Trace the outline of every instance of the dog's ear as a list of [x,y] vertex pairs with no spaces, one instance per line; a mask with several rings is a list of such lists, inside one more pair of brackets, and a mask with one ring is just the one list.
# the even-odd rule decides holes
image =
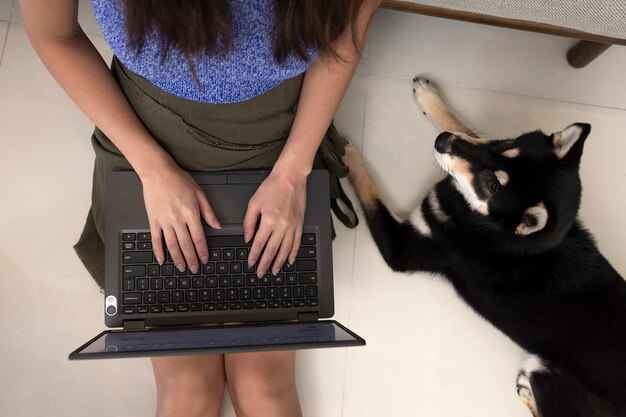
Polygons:
[[541,202],[536,205],[529,208],[525,211],[521,223],[517,227],[515,233],[524,236],[540,231],[546,226],[548,219],[548,213],[543,202]]
[[564,162],[569,163],[578,164],[582,155],[584,142],[591,130],[591,125],[584,123],[577,123],[569,126],[560,132],[556,132],[551,135],[553,150],[558,159]]

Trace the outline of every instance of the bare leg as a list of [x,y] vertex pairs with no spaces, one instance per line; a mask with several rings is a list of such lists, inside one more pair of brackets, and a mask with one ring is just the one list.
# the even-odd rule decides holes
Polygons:
[[221,410],[225,384],[224,355],[207,355],[205,356],[192,356],[158,357],[151,358],[156,381],[157,395],[157,417],[219,417]]
[[441,97],[433,84],[428,80],[416,77],[413,80],[413,90],[415,99],[425,115],[431,120],[438,130],[442,132],[446,131],[451,132],[461,132],[473,137],[478,137],[452,113]]
[[266,417],[301,417],[301,412],[295,378],[295,351],[279,351],[275,352],[225,354],[225,368],[228,387],[231,399],[238,417],[251,417],[255,416]]

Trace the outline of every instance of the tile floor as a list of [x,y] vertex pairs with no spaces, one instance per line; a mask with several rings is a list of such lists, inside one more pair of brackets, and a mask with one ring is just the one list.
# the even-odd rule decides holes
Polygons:
[[[79,234],[88,208],[93,155],[89,141],[92,125],[54,82],[30,47],[15,1],[0,0],[0,237],[0,290],[0,370],[0,409],[4,416],[105,416],[134,417],[153,415],[155,396],[151,368],[148,360],[134,359],[75,363],[66,361],[67,353],[103,328],[102,297],[73,253],[72,246]],[[441,174],[430,152],[437,131],[420,115],[411,97],[411,77],[421,73],[440,83],[443,93],[468,123],[487,136],[512,136],[530,129],[559,130],[573,122],[584,121],[594,125],[581,167],[584,189],[581,217],[596,236],[605,255],[621,273],[626,273],[625,245],[626,175],[626,140],[621,132],[626,131],[626,48],[614,47],[583,71],[568,67],[563,56],[573,40],[386,11],[382,11],[375,17],[366,52],[337,115],[337,125],[361,150],[391,207],[407,215]],[[425,274],[405,275],[392,273],[384,264],[365,226],[350,231],[340,226],[334,246],[337,319],[367,338],[368,346],[361,348],[302,351],[298,357],[298,386],[305,416],[393,416],[518,417],[530,415],[515,396],[515,376],[524,352],[464,305],[448,285]],[[112,56],[96,26],[88,3],[81,2],[80,20],[107,61]],[[226,401],[223,415],[235,415]]]

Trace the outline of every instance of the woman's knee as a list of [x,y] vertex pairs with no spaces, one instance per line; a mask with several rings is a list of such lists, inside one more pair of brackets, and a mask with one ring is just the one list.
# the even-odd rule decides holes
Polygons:
[[283,352],[268,352],[248,354],[236,354],[226,355],[225,364],[229,393],[238,415],[248,416],[261,415],[290,415],[295,416],[300,415],[300,411],[295,378],[295,352]]
[[152,358],[153,367],[157,390],[157,416],[162,417],[183,415],[188,416],[219,416],[224,390],[225,376],[224,372],[223,355],[213,356],[192,356],[180,357]]

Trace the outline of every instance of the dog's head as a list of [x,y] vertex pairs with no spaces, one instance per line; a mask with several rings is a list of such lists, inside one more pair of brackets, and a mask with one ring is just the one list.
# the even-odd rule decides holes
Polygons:
[[462,133],[444,132],[437,137],[435,144],[435,156],[440,166],[452,176],[451,181],[477,216],[471,216],[480,223],[481,228],[517,239],[535,239],[542,237],[560,238],[575,220],[580,202],[581,186],[578,171],[584,143],[591,129],[589,124],[578,123],[550,135],[537,131],[525,134],[515,139],[498,140],[478,139]]

